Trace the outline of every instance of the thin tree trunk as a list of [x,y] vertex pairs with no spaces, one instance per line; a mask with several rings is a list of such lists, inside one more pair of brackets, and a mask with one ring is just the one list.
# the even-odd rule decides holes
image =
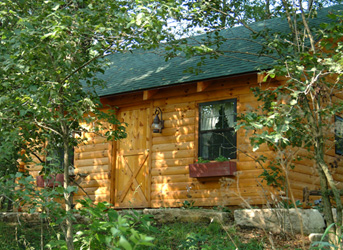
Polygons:
[[[64,156],[63,160],[64,170],[64,194],[65,204],[66,218],[65,225],[66,223],[66,228],[65,237],[68,250],[74,250],[73,238],[72,217],[72,200],[71,193],[66,191],[69,185],[69,150],[69,131],[67,125],[64,120],[61,122],[61,126],[63,137],[63,148]],[[62,107],[61,111],[63,115],[64,111]]]
[[[342,205],[340,193],[336,185],[332,175],[324,159],[324,150],[323,135],[322,131],[319,131],[319,135],[316,140],[315,149],[315,158],[317,165],[321,183],[321,189],[324,205],[324,215],[328,225],[335,223],[334,229],[334,233],[329,235],[330,240],[337,246],[342,249],[340,245],[339,238],[342,233]],[[336,221],[334,221],[332,213],[332,207],[329,196],[329,188],[332,192],[336,203]]]
[[69,150],[68,139],[64,137],[64,143],[63,141],[64,147],[64,190],[65,188],[64,195],[65,202],[66,220],[66,234],[65,236],[68,249],[69,250],[74,250],[73,237],[73,233],[72,222],[71,213],[72,207],[71,194],[66,191],[68,187],[69,173],[69,155],[68,148]]

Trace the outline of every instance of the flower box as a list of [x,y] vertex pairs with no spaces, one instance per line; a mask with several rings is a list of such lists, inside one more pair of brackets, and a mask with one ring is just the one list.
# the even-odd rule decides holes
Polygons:
[[230,161],[227,161],[223,162],[219,162],[199,163],[189,164],[189,169],[190,177],[194,178],[205,177],[215,177],[226,176],[230,176],[234,175],[237,169],[236,164],[236,162]]
[[36,177],[36,182],[38,187],[51,187],[63,186],[64,178],[64,174],[56,174],[58,175],[53,175],[48,178],[44,180],[43,176],[40,175]]

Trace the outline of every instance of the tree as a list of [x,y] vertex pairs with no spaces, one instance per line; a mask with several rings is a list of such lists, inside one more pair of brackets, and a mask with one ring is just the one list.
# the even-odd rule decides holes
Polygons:
[[[73,190],[69,186],[69,148],[77,145],[81,141],[75,135],[89,130],[82,123],[95,123],[97,128],[106,130],[104,135],[111,139],[119,139],[125,136],[124,126],[115,118],[114,112],[104,112],[95,90],[105,84],[96,77],[104,70],[106,63],[105,55],[112,53],[122,53],[138,48],[149,49],[157,46],[160,41],[172,39],[172,35],[166,25],[168,19],[179,18],[180,4],[176,1],[153,1],[149,0],[123,1],[62,0],[58,1],[15,1],[5,0],[0,2],[0,76],[0,126],[0,137],[7,138],[0,145],[5,147],[14,142],[15,147],[14,152],[20,148],[25,149],[27,162],[33,156],[38,157],[46,169],[48,167],[39,156],[48,154],[47,149],[53,151],[61,145],[63,151],[64,197],[67,216],[65,218],[65,237],[68,249],[74,249],[73,245],[71,194]],[[15,161],[22,157],[18,152],[10,158]]]
[[[271,168],[276,174],[285,179],[289,188],[288,172],[294,165],[299,150],[306,149],[308,153],[308,157],[314,160],[316,172],[319,174],[324,208],[324,215],[328,224],[334,223],[332,212],[331,196],[335,202],[337,210],[336,225],[330,228],[334,233],[331,238],[336,245],[341,245],[338,238],[341,234],[342,218],[342,204],[339,191],[328,162],[325,157],[326,150],[333,146],[330,141],[334,140],[334,117],[342,112],[342,101],[339,94],[342,89],[341,77],[343,72],[342,35],[342,18],[335,8],[327,9],[325,16],[330,15],[324,21],[322,13],[320,19],[316,19],[322,8],[340,2],[324,1],[281,1],[208,1],[188,2],[192,20],[191,24],[206,28],[212,32],[208,33],[206,39],[198,40],[196,45],[184,42],[185,51],[188,56],[200,55],[206,64],[207,57],[214,58],[221,56],[235,57],[238,61],[241,54],[249,54],[251,60],[258,62],[268,62],[270,65],[260,65],[266,70],[266,80],[276,77],[284,83],[275,88],[266,89],[258,88],[254,90],[255,95],[263,104],[263,108],[255,112],[251,112],[241,116],[240,126],[256,132],[250,139],[255,150],[263,143],[267,143],[277,151],[276,165]],[[259,51],[254,53],[250,51],[231,51],[225,46],[227,41],[219,31],[224,27],[232,27],[238,25],[244,26],[249,33],[249,37],[229,38],[233,40],[244,39],[256,44],[260,47]],[[274,17],[282,18],[288,29],[270,29],[264,25],[253,24],[253,22],[272,18]],[[170,57],[175,56],[176,52],[170,47]],[[264,176],[271,172],[266,170]],[[268,60],[261,60],[262,56]]]

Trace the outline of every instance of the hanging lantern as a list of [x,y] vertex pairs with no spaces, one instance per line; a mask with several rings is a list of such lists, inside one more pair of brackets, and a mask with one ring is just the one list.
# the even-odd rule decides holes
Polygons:
[[153,133],[162,133],[162,129],[164,128],[164,122],[162,118],[162,112],[160,108],[158,107],[157,107],[154,113],[155,116],[152,124],[151,127],[153,131]]

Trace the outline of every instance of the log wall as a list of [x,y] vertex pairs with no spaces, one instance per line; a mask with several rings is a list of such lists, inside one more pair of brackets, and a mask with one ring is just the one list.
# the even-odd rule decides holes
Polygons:
[[74,196],[74,200],[85,198],[87,193],[92,200],[97,201],[105,201],[110,202],[112,193],[111,188],[112,148],[112,142],[108,142],[106,138],[99,135],[91,134],[82,135],[87,138],[87,141],[74,149],[74,160],[75,174],[86,174],[86,176],[81,178],[81,182],[79,184],[83,189],[79,188],[78,192]]
[[[227,178],[190,178],[188,164],[194,163],[198,157],[198,103],[237,98],[237,112],[241,113],[251,109],[256,110],[260,104],[254,98],[250,88],[257,85],[257,75],[253,74],[234,78],[212,81],[199,89],[199,83],[187,84],[175,87],[163,88],[151,93],[136,93],[110,98],[102,99],[103,103],[119,107],[119,109],[128,107],[135,109],[145,106],[151,106],[153,111],[157,107],[161,108],[163,113],[164,127],[161,134],[152,133],[152,141],[149,148],[151,156],[149,164],[151,178],[150,207],[179,207],[186,201],[195,201],[194,205],[199,206],[240,205],[246,200],[251,204],[257,205],[265,203],[264,191],[269,191],[259,177],[263,170],[254,161],[262,152],[268,156],[274,153],[267,147],[262,147],[256,152],[252,153],[248,136],[243,130],[239,132],[237,138],[238,153],[236,158],[237,164],[238,176]],[[150,117],[141,122],[152,122]],[[81,172],[84,167],[79,165]]]

